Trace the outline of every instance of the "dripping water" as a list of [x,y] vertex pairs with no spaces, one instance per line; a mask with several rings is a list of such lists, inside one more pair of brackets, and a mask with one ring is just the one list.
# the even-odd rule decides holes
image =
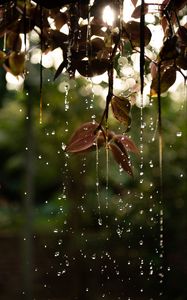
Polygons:
[[99,225],[102,226],[102,221],[103,223],[101,216],[101,204],[100,197],[99,182],[99,150],[97,140],[96,138],[96,193],[98,208],[99,215],[98,222]]

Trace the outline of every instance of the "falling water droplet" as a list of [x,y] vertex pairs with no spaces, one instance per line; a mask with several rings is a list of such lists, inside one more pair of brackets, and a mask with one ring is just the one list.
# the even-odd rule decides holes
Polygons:
[[103,222],[101,218],[98,218],[98,223],[101,227],[102,226]]
[[178,137],[182,137],[182,132],[177,132],[176,135]]

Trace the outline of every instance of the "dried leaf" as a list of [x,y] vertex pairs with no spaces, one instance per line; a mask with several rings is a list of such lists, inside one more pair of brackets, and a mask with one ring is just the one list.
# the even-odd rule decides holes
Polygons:
[[139,150],[132,140],[128,137],[124,135],[115,135],[115,137],[113,139],[114,141],[118,146],[121,150],[123,153],[124,151],[123,149],[130,151],[134,153],[139,154]]
[[[174,66],[171,66],[166,69],[162,70],[160,76],[160,92],[163,93],[167,91],[174,83],[176,79],[176,70]],[[157,96],[158,86],[158,73],[157,76],[152,80],[151,87],[150,95],[154,97],[155,96]]]
[[131,123],[131,118],[129,114],[130,114],[131,105],[128,99],[123,97],[112,96],[111,103],[112,110],[115,118],[120,122],[124,124],[126,128],[129,128]]
[[133,176],[133,173],[128,156],[123,152],[120,149],[120,148],[113,144],[110,144],[110,148],[112,152],[113,156],[116,161],[123,169],[125,171],[131,176]]
[[67,153],[68,152],[75,153],[80,153],[90,148],[94,145],[96,138],[95,130],[96,130],[99,124],[97,123],[87,122],[89,123],[85,123],[78,128],[74,133],[69,142],[66,148]]
[[[131,16],[132,17],[136,19],[136,18],[140,18],[141,14],[141,5],[140,5],[136,7]],[[148,12],[148,4],[144,4],[144,14],[147,14]]]

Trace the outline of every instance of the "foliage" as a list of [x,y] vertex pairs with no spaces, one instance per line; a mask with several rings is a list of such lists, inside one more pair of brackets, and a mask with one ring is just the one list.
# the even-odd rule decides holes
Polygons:
[[[142,1],[141,5],[137,6],[137,1],[132,1],[134,8],[132,16],[135,20],[125,22],[122,17],[122,10],[126,3],[122,0],[110,1],[72,1],[37,1],[7,1],[2,2],[0,10],[3,17],[0,24],[0,32],[2,37],[6,35],[6,43],[4,46],[4,50],[0,52],[0,61],[5,70],[10,72],[15,76],[26,76],[26,60],[31,49],[26,49],[25,43],[29,32],[33,31],[39,36],[39,44],[36,46],[41,48],[42,52],[46,53],[60,47],[63,53],[63,60],[60,64],[54,76],[55,80],[66,69],[69,74],[70,78],[74,77],[77,70],[83,77],[91,77],[108,72],[108,94],[106,98],[106,105],[100,122],[97,129],[93,124],[94,130],[94,134],[102,129],[104,142],[107,148],[111,149],[115,158],[118,163],[122,163],[121,149],[116,148],[113,144],[111,146],[106,143],[110,140],[110,134],[107,129],[110,104],[115,118],[119,121],[124,124],[125,131],[130,129],[131,118],[129,114],[131,106],[133,105],[135,96],[140,91],[143,95],[145,73],[151,73],[152,79],[150,94],[151,98],[157,96],[160,103],[160,94],[166,92],[175,83],[177,70],[181,73],[186,81],[184,71],[186,67],[187,27],[180,24],[180,12],[186,6],[186,1],[178,1],[164,0],[161,4],[157,4],[158,18],[156,22],[161,24],[164,36],[163,45],[154,59],[145,55],[146,46],[150,49],[149,45],[151,38],[155,38],[145,22],[145,15],[149,13],[155,13],[152,9],[153,5]],[[117,55],[122,55],[129,44],[132,53],[140,53],[140,84],[137,89],[137,82],[129,91],[124,99],[119,95],[114,95],[114,78],[115,60]],[[112,25],[103,19],[102,11],[108,4],[115,13],[115,19]],[[42,110],[42,69],[40,72],[40,105]],[[68,26],[68,35],[61,31],[64,24]],[[92,130],[89,142],[91,144],[95,140]],[[21,40],[20,34],[24,34],[24,38]],[[141,21],[134,21],[139,18]],[[159,107],[159,114],[162,112]]]

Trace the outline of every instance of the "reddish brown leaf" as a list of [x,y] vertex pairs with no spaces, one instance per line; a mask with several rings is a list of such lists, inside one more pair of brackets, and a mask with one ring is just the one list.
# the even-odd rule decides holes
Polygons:
[[113,96],[111,100],[111,105],[114,116],[118,121],[124,124],[126,128],[130,128],[129,127],[131,123],[131,118],[129,115],[131,107],[131,105],[128,99],[123,97],[121,97]]
[[139,154],[139,150],[132,140],[128,137],[124,135],[115,135],[114,139],[113,137],[115,143],[116,143],[121,150],[123,152],[124,152],[123,150],[125,147],[125,151],[127,150],[137,154]]
[[[140,22],[132,21],[128,22],[123,24],[122,34],[123,38],[128,39],[129,39],[134,47],[140,47]],[[145,46],[149,44],[152,35],[150,29],[146,26],[144,26],[144,42]]]
[[75,153],[80,153],[90,148],[94,145],[97,135],[95,134],[95,130],[96,130],[99,124],[97,123],[96,123],[89,122],[84,124],[75,131],[68,144],[66,148],[67,153],[68,152]]
[[[160,75],[160,92],[163,93],[167,91],[174,83],[176,79],[176,70],[174,66],[172,66],[165,69],[163,70]],[[157,96],[158,86],[158,73],[157,76],[152,80],[151,87],[150,95],[154,97],[155,96]]]
[[187,28],[183,26],[180,26],[177,33],[178,33],[179,38],[181,45],[187,47]]
[[[131,16],[136,19],[136,18],[140,18],[141,14],[141,5],[140,5],[136,7]],[[147,14],[148,12],[148,4],[144,4],[144,14]]]
[[138,0],[131,0],[132,3],[135,7],[137,4]]
[[116,161],[123,169],[125,171],[131,176],[133,176],[133,173],[128,156],[123,152],[115,145],[114,144],[110,144],[110,149],[112,152],[113,156]]
[[178,55],[179,54],[177,42],[177,36],[172,36],[174,37],[169,38],[165,41],[163,46],[159,54],[159,56],[161,60],[162,61],[171,59],[175,59]]
[[80,74],[85,77],[91,77],[95,76],[100,75],[107,71],[108,67],[109,61],[104,59],[98,60],[100,59],[95,59],[88,61],[89,60],[85,60],[77,61],[76,66],[77,69]]

